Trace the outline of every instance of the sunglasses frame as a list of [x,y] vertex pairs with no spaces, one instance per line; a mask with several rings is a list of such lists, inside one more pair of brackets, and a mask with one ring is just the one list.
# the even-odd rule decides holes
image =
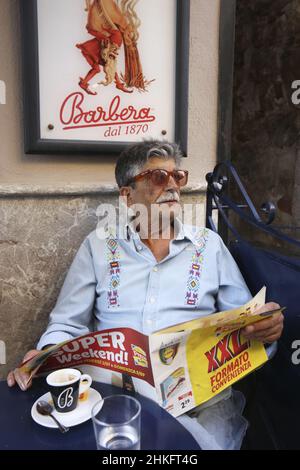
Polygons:
[[[153,172],[157,171],[161,171],[165,173],[167,173],[168,179],[166,183],[161,185],[155,185],[158,186],[163,186],[167,185],[171,176],[172,176],[174,180],[179,187],[182,187],[186,185],[188,180],[188,174],[189,174],[188,170],[183,170],[179,169],[171,171],[170,171],[163,169],[158,168],[154,169],[150,169],[143,172],[137,175],[131,179],[128,183],[129,186],[132,182],[135,182],[148,176],[149,175],[153,184],[155,184],[152,180],[152,176]],[[184,173],[186,177],[186,183],[183,185],[179,185],[181,184],[177,183],[175,178],[174,177],[174,172],[177,172],[180,171]]]

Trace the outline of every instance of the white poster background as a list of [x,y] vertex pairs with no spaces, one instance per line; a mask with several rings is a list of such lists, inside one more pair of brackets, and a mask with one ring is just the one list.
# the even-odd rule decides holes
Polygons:
[[[137,14],[141,22],[137,46],[145,79],[154,81],[148,85],[146,93],[135,89],[131,95],[116,89],[114,82],[107,86],[101,85],[93,90],[98,92],[96,96],[89,95],[78,86],[79,77],[84,77],[91,68],[76,45],[94,38],[86,31],[87,14],[84,10],[86,0],[38,0],[39,77],[40,85],[40,126],[41,138],[49,139],[107,141],[137,141],[147,137],[162,138],[162,130],[166,131],[165,139],[174,140],[175,132],[175,90],[176,56],[176,0],[139,0],[135,8]],[[69,95],[78,92],[85,97],[80,107],[85,111],[96,110],[99,105],[105,110],[109,108],[111,101],[118,95],[120,99],[120,110],[131,105],[138,109],[150,107],[150,114],[155,116],[155,120],[134,128],[127,128],[126,123],[121,126],[98,125],[68,129],[60,120],[60,112],[62,104]],[[119,53],[117,70],[119,74],[125,72],[123,44]],[[90,87],[105,78],[101,71],[90,81]],[[49,130],[48,124],[54,125],[54,130]],[[113,130],[120,135],[113,136]]]

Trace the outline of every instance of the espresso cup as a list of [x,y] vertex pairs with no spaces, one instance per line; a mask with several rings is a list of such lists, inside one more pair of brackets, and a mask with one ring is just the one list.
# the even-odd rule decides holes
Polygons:
[[72,411],[77,407],[79,395],[85,394],[91,385],[92,381],[91,377],[86,374],[81,374],[80,370],[68,368],[55,371],[48,375],[46,379],[48,386],[49,384],[50,391],[56,411],[60,413],[64,413]]

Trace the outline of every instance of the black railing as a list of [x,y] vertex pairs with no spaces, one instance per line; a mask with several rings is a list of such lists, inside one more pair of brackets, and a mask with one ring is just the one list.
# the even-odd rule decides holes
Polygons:
[[[266,202],[262,204],[259,211],[255,207],[242,182],[234,166],[229,161],[225,161],[216,165],[212,173],[206,174],[207,186],[206,215],[206,226],[211,229],[221,234],[223,238],[227,241],[227,236],[226,232],[228,228],[237,239],[242,239],[237,229],[230,221],[229,212],[237,214],[242,220],[259,229],[264,232],[281,240],[300,247],[300,241],[297,240],[283,233],[275,227],[271,225],[275,218],[276,212],[276,207],[274,203],[270,202]],[[237,190],[241,200],[237,203],[232,200],[228,194],[229,183],[235,185],[235,191]],[[217,228],[213,219],[213,213],[216,209],[221,220]],[[295,227],[291,227],[285,226],[285,229],[296,229]]]

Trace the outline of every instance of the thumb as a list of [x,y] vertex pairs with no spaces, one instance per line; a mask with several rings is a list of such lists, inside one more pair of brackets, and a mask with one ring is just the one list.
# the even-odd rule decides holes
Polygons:
[[37,355],[40,351],[38,350],[32,350],[28,351],[25,355],[23,359],[23,362],[27,361],[31,359]]

